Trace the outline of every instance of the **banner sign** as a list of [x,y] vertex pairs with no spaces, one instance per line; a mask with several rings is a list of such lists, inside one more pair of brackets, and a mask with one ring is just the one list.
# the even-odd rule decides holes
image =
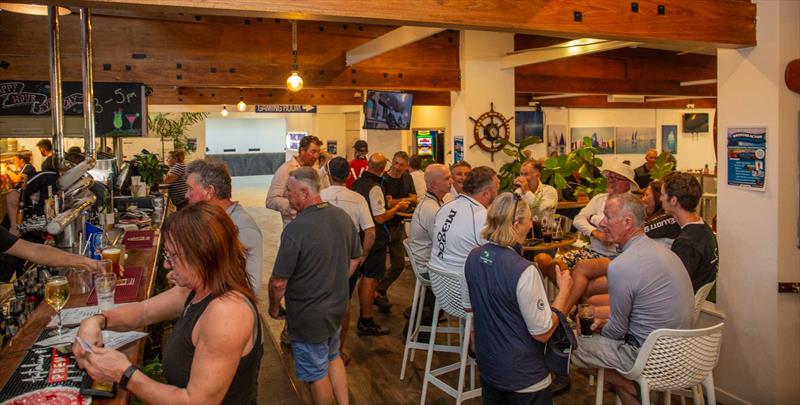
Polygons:
[[299,149],[299,144],[300,140],[307,135],[307,132],[295,132],[291,131],[287,132],[286,139],[286,148],[291,151],[297,152]]
[[728,185],[752,190],[765,191],[766,157],[766,127],[757,127],[753,128],[728,128],[727,133]]
[[258,104],[255,107],[255,112],[258,113],[317,113],[317,105],[305,105],[283,104],[270,104],[266,105]]

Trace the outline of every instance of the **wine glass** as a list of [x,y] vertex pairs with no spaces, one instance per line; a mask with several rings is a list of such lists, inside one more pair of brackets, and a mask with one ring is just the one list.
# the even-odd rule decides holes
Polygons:
[[57,311],[59,319],[57,333],[59,336],[63,333],[62,324],[61,310],[68,301],[70,294],[69,284],[66,277],[62,276],[53,276],[48,279],[45,286],[45,301]]

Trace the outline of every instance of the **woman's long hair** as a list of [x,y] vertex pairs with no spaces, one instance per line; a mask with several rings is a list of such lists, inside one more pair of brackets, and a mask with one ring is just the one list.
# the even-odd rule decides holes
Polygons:
[[655,202],[654,206],[654,210],[652,214],[648,215],[648,218],[651,218],[660,215],[664,213],[662,205],[660,198],[661,196],[662,182],[658,180],[652,180],[648,187],[651,189]]
[[488,208],[486,222],[485,226],[482,232],[482,237],[499,245],[504,246],[512,246],[516,244],[516,231],[514,227],[515,222],[531,217],[531,212],[529,207],[525,201],[517,194],[508,192],[504,192],[497,197]]
[[182,260],[198,271],[200,277],[205,286],[210,289],[212,296],[219,297],[229,291],[237,291],[256,304],[257,300],[246,270],[246,262],[245,249],[239,240],[237,228],[224,210],[218,206],[205,202],[200,202],[185,207],[170,216],[162,229],[166,239],[178,250]]

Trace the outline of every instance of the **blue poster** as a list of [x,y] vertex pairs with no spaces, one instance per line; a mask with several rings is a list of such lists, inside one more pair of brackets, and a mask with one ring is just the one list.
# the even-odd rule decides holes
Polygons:
[[765,191],[765,175],[766,167],[765,163],[766,151],[766,128],[762,127],[755,128],[728,128],[727,135],[728,185],[754,190]]
[[459,162],[463,160],[464,146],[464,136],[454,136],[453,159],[454,164]]
[[677,154],[677,141],[678,125],[662,125],[662,152],[668,152],[672,154]]

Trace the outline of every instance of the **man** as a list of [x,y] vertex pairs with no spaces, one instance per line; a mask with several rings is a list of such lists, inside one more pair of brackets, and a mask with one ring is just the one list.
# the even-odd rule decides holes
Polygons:
[[[443,203],[443,199],[449,192],[452,183],[450,171],[443,164],[431,164],[426,169],[424,174],[427,191],[419,201],[412,217],[409,229],[408,239],[412,254],[411,259],[424,277],[428,277],[428,264],[431,255],[433,235],[436,215]],[[426,298],[423,319],[431,319],[435,298],[429,288]]]
[[671,249],[682,261],[690,277],[695,292],[704,285],[716,279],[719,261],[717,240],[712,230],[695,211],[702,194],[702,189],[697,179],[691,175],[679,172],[673,172],[666,177],[662,186],[661,201],[662,207],[666,213],[672,215],[681,228],[679,235],[673,242]]
[[278,211],[281,215],[284,228],[297,215],[296,211],[292,209],[286,196],[286,185],[290,172],[301,167],[311,167],[318,163],[322,143],[316,136],[308,135],[301,139],[299,146],[298,155],[281,165],[274,175],[267,194],[265,207]]
[[629,193],[611,195],[606,203],[601,227],[609,234],[609,238],[622,248],[623,252],[609,264],[608,273],[611,312],[608,321],[597,318],[591,328],[602,333],[589,338],[582,338],[572,356],[573,363],[580,368],[606,368],[608,382],[616,386],[623,403],[635,403],[636,393],[633,383],[625,379],[613,369],[629,370],[634,364],[640,347],[652,331],[661,328],[681,329],[690,326],[694,304],[691,282],[679,258],[660,243],[646,236],[642,228],[646,210],[639,198]]
[[[97,272],[103,271],[99,261],[93,260],[87,257],[68,253],[62,250],[46,245],[34,243],[21,239],[14,235],[5,228],[0,225],[0,255],[6,254],[38,264],[47,266],[70,267],[75,267],[90,271]],[[3,267],[0,271],[0,282],[9,282],[14,272],[6,272],[7,268]]]
[[49,171],[56,172],[58,171],[54,164],[53,159],[52,142],[48,139],[41,139],[36,145],[41,155],[45,158],[42,163],[41,167],[41,171]]
[[424,173],[421,168],[422,168],[422,160],[418,154],[414,154],[409,157],[409,173],[413,181],[414,187],[418,196],[425,194],[426,190],[426,185],[424,177]]
[[[403,220],[400,216],[395,216],[386,222],[390,235],[388,246],[390,261],[390,267],[382,279],[377,289],[378,295],[375,300],[375,304],[384,312],[389,312],[391,305],[388,300],[387,293],[390,286],[399,276],[405,268],[405,250],[401,242],[405,239]],[[384,192],[388,208],[392,208],[402,201],[406,201],[410,204],[416,204],[417,196],[412,177],[407,171],[408,167],[409,156],[402,150],[394,154],[391,167],[382,177],[382,188]]]
[[650,172],[655,165],[658,155],[657,150],[651,148],[646,152],[645,159],[645,163],[635,169],[635,181],[640,189],[645,189],[650,182],[651,181]]
[[558,202],[558,194],[555,188],[544,184],[540,181],[543,168],[540,162],[531,160],[527,160],[520,166],[520,174],[515,180],[515,185],[519,187],[515,191],[515,193],[522,195],[524,200],[532,209],[534,215],[540,215],[547,212],[554,212]]
[[[322,200],[344,210],[350,217],[356,230],[361,232],[362,255],[359,261],[359,265],[365,261],[375,241],[375,225],[366,200],[363,196],[345,187],[345,183],[350,173],[350,168],[347,160],[341,157],[335,157],[327,163],[327,172],[331,186],[320,191],[320,195]],[[343,351],[349,325],[349,311],[346,311],[342,324],[340,339],[341,354],[345,365],[349,364],[349,356]],[[359,275],[353,274],[350,281],[350,297],[351,297]]]
[[470,171],[463,185],[463,192],[456,199],[445,204],[437,212],[433,229],[433,245],[428,267],[436,270],[460,274],[461,280],[462,302],[465,308],[470,308],[469,297],[466,282],[463,275],[464,264],[468,255],[473,248],[488,243],[481,235],[486,219],[487,208],[498,194],[499,180],[494,170],[486,166],[480,166]]
[[253,219],[239,203],[231,200],[231,178],[229,170],[226,164],[219,160],[210,158],[195,160],[188,165],[186,181],[187,191],[185,197],[189,204],[205,201],[223,208],[237,227],[240,241],[246,250],[246,270],[254,291],[258,294],[262,283],[263,274],[262,269],[262,259],[263,255],[262,236],[260,229]]
[[291,172],[286,184],[286,195],[292,209],[297,212],[296,218],[284,228],[269,287],[269,315],[278,320],[281,300],[285,294],[289,335],[292,342],[291,347],[295,357],[297,379],[311,384],[312,398],[316,404],[330,404],[335,399],[338,404],[349,404],[347,377],[339,351],[339,338],[341,323],[347,307],[348,287],[348,277],[355,269],[362,253],[357,233],[348,215],[342,210],[328,203],[323,202],[319,195],[320,181],[317,171],[309,167],[302,167]]
[[33,178],[36,174],[36,169],[30,164],[31,152],[18,152],[12,159],[12,165],[13,169],[6,167],[6,173],[13,187],[6,195],[6,210],[8,221],[8,228],[13,235],[19,235],[17,228],[16,216],[22,196],[22,187],[24,183]]
[[463,186],[467,176],[471,170],[471,166],[468,162],[461,160],[450,167],[452,182],[450,193],[444,198],[444,203],[454,200],[459,194],[463,192]]
[[367,157],[368,151],[368,143],[363,140],[357,140],[354,145],[354,159],[349,162],[350,168],[350,174],[346,183],[347,188],[352,189],[353,182],[359,178],[366,169],[368,165]]
[[373,319],[374,311],[372,307],[377,287],[385,272],[386,248],[391,241],[391,236],[387,222],[396,216],[397,212],[408,208],[409,201],[401,200],[391,207],[387,207],[387,203],[381,185],[381,176],[384,172],[387,160],[382,153],[374,153],[369,160],[367,169],[358,180],[353,183],[353,190],[363,196],[367,201],[376,226],[376,233],[375,242],[366,259],[361,266],[359,270],[360,281],[358,287],[358,291],[360,306],[360,314],[357,333],[361,336],[373,336],[389,334],[389,329],[378,324]]

